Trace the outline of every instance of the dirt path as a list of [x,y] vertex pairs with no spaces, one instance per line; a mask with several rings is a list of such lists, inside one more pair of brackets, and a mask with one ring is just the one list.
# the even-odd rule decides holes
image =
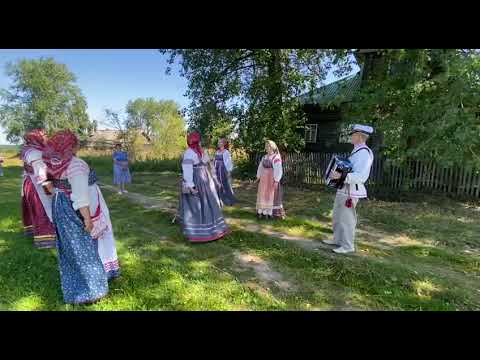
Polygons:
[[[272,227],[267,224],[260,225],[246,220],[226,218],[228,224],[240,227],[249,232],[260,233],[277,238],[282,240],[291,242],[307,250],[312,251],[323,249],[332,249],[329,246],[324,244],[319,241],[301,237],[288,235],[278,231],[275,231]],[[130,193],[123,194],[122,196],[137,204],[143,205],[146,209],[157,209],[174,215],[176,214],[177,206],[169,202],[151,198],[142,194],[129,192]],[[117,192],[116,188],[112,186],[100,183],[101,188],[103,188],[112,192]]]
[[[175,214],[177,209],[176,205],[169,202],[151,198],[142,194],[129,192],[130,193],[125,193],[121,196],[126,198],[137,204],[141,205],[148,209],[158,209],[172,214],[173,215]],[[115,187],[101,183],[99,183],[100,187],[107,190],[115,193],[118,191]]]
[[[243,281],[233,274],[229,274],[245,284],[249,288],[256,291],[267,292],[273,288],[278,292],[284,294],[293,293],[301,289],[301,285],[297,283],[283,274],[275,270],[271,263],[256,255],[242,252],[235,250],[233,253],[234,261],[232,269]],[[322,251],[322,256],[329,258],[333,258],[337,255],[330,251],[333,248],[318,241],[301,237],[288,235],[275,230],[269,224],[258,224],[240,219],[226,219],[227,223],[230,225],[249,232],[260,233],[289,242],[309,251],[327,250],[329,251]],[[170,202],[151,198],[142,194],[130,192],[122,195],[123,196],[134,203],[142,205],[148,209],[156,209],[170,214],[175,215],[178,207]],[[342,289],[334,287],[329,290],[339,294],[334,296],[335,300],[332,307],[324,308],[311,307],[309,310],[318,311],[330,310],[339,311],[365,311],[365,309],[352,306],[344,301]],[[115,193],[118,190],[112,186],[99,183],[100,187],[104,189]],[[255,278],[249,277],[246,278],[241,274],[252,270]],[[364,254],[357,253],[353,256],[364,256]],[[168,239],[164,238],[160,241],[170,242]]]
[[[253,270],[260,286],[264,291],[272,286],[277,287],[280,291],[285,292],[291,291],[297,289],[297,286],[293,284],[290,280],[286,279],[284,275],[272,269],[272,267],[270,263],[258,256],[236,251],[234,253],[235,272],[241,272],[245,270]],[[137,193],[133,193],[129,192],[122,195],[122,196],[135,203],[143,206],[148,209],[156,209],[175,215],[177,208],[176,206],[166,201],[162,201]],[[100,187],[111,192],[118,192],[115,187],[108,185],[99,183]],[[169,242],[165,237],[160,241]],[[250,230],[253,231],[258,232],[257,228]]]

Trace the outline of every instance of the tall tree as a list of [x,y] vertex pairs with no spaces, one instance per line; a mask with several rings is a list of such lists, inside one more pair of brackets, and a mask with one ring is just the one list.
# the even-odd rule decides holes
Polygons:
[[155,155],[162,159],[170,159],[179,156],[186,145],[186,126],[185,121],[180,111],[180,106],[175,101],[169,100],[157,101],[158,105],[158,112],[154,115],[152,123],[152,135]]
[[[302,144],[303,140],[296,129],[303,124],[304,119],[298,103],[298,97],[302,92],[315,87],[324,79],[333,66],[337,66],[340,73],[351,70],[346,50],[304,49],[160,49],[161,54],[170,54],[170,64],[180,57],[181,67],[180,74],[188,79],[188,89],[186,94],[192,100],[189,107],[190,125],[204,132],[208,126],[215,127],[212,123],[224,121],[225,117],[217,114],[227,114],[226,118],[233,120],[239,132],[239,141],[249,150],[254,151],[263,149],[264,138],[272,138],[283,150],[298,149]],[[167,74],[172,70],[168,67]]]
[[122,119],[119,114],[111,110],[106,110],[106,120],[105,124],[120,131],[120,137],[126,144],[130,151],[138,152],[138,149],[134,149],[135,145],[142,136],[146,139],[153,145],[154,153],[157,157],[163,159],[177,157],[185,147],[185,136],[186,124],[179,105],[175,101],[169,100],[156,100],[152,98],[144,99],[138,98],[129,101],[126,107],[126,111],[127,117]]
[[87,103],[79,88],[75,83],[76,79],[64,64],[59,64],[51,58],[43,58],[36,60],[23,59],[15,63],[8,63],[6,67],[6,75],[11,78],[12,84],[9,88],[0,90],[0,97],[3,103],[0,107],[0,124],[7,130],[7,139],[12,142],[17,143],[21,140],[23,133],[34,128],[45,128],[49,133],[63,129],[71,129],[77,132],[81,139],[86,138],[96,125],[90,121],[86,112]]
[[351,117],[371,120],[378,129],[384,133],[387,150],[389,156],[400,161],[413,157],[420,159],[440,161],[447,165],[473,165],[480,169],[480,92],[480,56],[477,50],[442,49],[409,49],[391,50],[385,49],[381,51],[384,71],[372,73],[357,98],[350,112]]
[[126,107],[126,112],[128,116],[127,121],[127,126],[140,130],[145,137],[150,140],[153,134],[153,128],[155,120],[157,116],[162,110],[163,102],[161,101],[157,101],[153,98],[137,98],[137,99],[129,101]]

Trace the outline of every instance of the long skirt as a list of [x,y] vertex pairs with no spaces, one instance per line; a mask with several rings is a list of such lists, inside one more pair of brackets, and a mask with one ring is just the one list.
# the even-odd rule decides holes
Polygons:
[[231,184],[231,180],[228,175],[228,173],[223,162],[224,161],[215,161],[215,167],[218,183],[217,181],[216,187],[218,195],[223,204],[229,206],[233,206],[237,201],[233,193],[233,190]]
[[128,165],[123,166],[116,164],[114,164],[113,172],[114,178],[114,185],[127,184],[131,183],[131,174]]
[[285,212],[283,206],[283,188],[280,182],[276,188],[274,185],[273,168],[264,168],[258,185],[256,209],[258,214],[269,215],[278,218],[285,218]]
[[116,248],[112,225],[108,208],[101,191],[97,184],[94,184],[89,187],[90,211],[94,228],[91,234],[93,238],[105,271],[109,280],[118,277],[120,274],[120,268]]
[[187,194],[180,191],[180,198],[179,211],[177,217],[182,227],[183,232],[186,238],[191,242],[205,242],[217,240],[229,233],[229,229],[224,219],[213,179],[205,166],[194,166],[193,175],[194,184],[198,193],[194,194]]
[[106,296],[108,292],[108,284],[107,275],[105,271],[94,241],[90,234],[84,228],[83,221],[79,212],[75,211],[72,206],[72,202],[64,192],[59,191],[54,195],[52,209],[53,220],[57,231],[57,245],[59,262],[61,285],[65,303],[72,304],[80,304],[93,302]]
[[[38,192],[39,191],[43,191],[40,186],[36,187],[28,174],[24,179],[22,187],[22,215],[25,235],[29,237],[33,237],[34,246],[40,249],[51,248],[55,248],[56,244],[56,234],[55,229],[47,213],[47,211],[51,211],[51,201],[50,199],[42,201]],[[44,207],[48,206],[47,210]],[[46,199],[45,194],[43,194]]]

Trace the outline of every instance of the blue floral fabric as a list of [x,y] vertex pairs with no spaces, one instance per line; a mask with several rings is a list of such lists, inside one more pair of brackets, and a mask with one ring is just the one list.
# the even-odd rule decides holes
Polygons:
[[57,191],[54,196],[52,204],[52,215],[57,233],[57,246],[60,271],[61,285],[65,303],[72,304],[90,303],[107,295],[108,291],[108,285],[107,276],[93,240],[89,233],[85,231],[83,222],[80,214],[73,209],[71,200],[63,191]]

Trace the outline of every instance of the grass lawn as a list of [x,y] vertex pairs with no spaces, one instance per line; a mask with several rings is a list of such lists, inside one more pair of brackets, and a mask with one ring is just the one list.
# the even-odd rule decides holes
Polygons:
[[[109,298],[90,306],[63,305],[55,250],[37,250],[21,232],[20,201],[20,162],[7,156],[5,174],[0,180],[0,271],[0,310],[338,310],[480,310],[480,206],[445,199],[425,196],[414,202],[387,202],[376,200],[362,202],[358,209],[360,222],[357,237],[358,252],[354,255],[344,256],[334,254],[320,245],[319,240],[331,237],[332,192],[287,189],[285,202],[288,218],[284,221],[263,223],[254,218],[255,189],[252,184],[237,181],[235,190],[240,202],[236,207],[224,209],[226,217],[232,224],[233,233],[225,239],[207,244],[189,244],[183,239],[179,226],[170,224],[171,216],[158,210],[149,210],[109,191],[103,191],[111,213],[123,275],[111,284]],[[177,201],[178,174],[166,171],[158,173],[134,173],[130,190],[158,200]],[[260,225],[273,233],[299,237],[318,243],[318,250],[308,250],[276,236],[248,230],[247,225]],[[109,160],[91,159],[103,183],[111,184],[111,164]]]

